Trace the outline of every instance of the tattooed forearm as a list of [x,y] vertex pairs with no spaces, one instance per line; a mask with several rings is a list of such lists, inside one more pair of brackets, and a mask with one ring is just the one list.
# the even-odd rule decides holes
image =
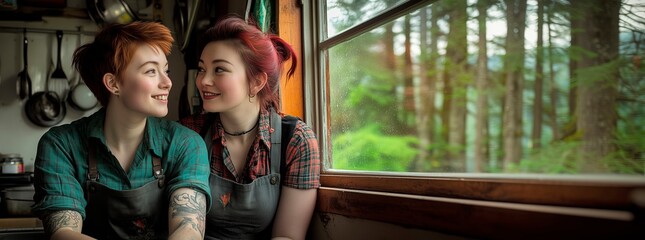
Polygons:
[[204,234],[206,209],[206,200],[204,194],[191,189],[187,189],[183,191],[178,190],[173,196],[170,203],[171,221],[175,223],[175,227],[170,229],[176,230],[185,226],[189,227],[200,234],[203,238]]
[[82,228],[82,217],[78,212],[69,210],[64,210],[55,212],[54,212],[47,216],[44,221],[44,227],[47,233],[51,235],[61,228],[67,227],[72,229],[72,230],[77,232],[81,232]]

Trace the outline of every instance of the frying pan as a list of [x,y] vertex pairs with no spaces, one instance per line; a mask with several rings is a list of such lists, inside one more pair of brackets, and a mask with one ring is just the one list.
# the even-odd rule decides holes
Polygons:
[[31,122],[39,126],[46,127],[50,127],[56,125],[62,121],[66,114],[65,102],[61,102],[56,92],[49,90],[37,92],[28,99],[25,105],[25,111],[28,118]]
[[61,99],[55,91],[50,91],[49,86],[50,78],[47,78],[45,85],[46,86],[44,91],[34,93],[27,101],[25,105],[25,112],[29,120],[36,125],[44,127],[50,127],[56,125],[62,121],[66,114],[66,106],[64,101],[61,101]]

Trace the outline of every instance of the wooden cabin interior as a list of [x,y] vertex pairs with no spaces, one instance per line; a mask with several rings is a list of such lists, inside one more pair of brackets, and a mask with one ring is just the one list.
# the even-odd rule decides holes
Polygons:
[[[299,57],[295,76],[281,79],[282,112],[302,118],[315,131],[320,147],[322,167],[316,205],[306,239],[321,240],[344,239],[645,239],[645,68],[640,62],[645,53],[645,2],[638,0],[585,1],[567,0],[385,0],[265,0],[151,0],[126,1],[140,20],[161,22],[174,30],[176,43],[169,58],[173,83],[167,119],[176,120],[200,110],[199,93],[195,92],[196,38],[221,15],[236,14],[252,18],[291,44]],[[79,43],[90,41],[99,28],[100,17],[92,13],[90,4],[104,1],[50,1],[4,0],[0,20],[0,137],[0,153],[21,155],[26,172],[18,178],[2,176],[3,188],[21,183],[29,184],[38,138],[48,129],[30,122],[16,93],[16,77],[22,66],[22,30],[31,37],[30,58],[42,71],[32,67],[33,90],[42,89],[52,50],[55,30],[62,29],[67,36],[68,56]],[[0,210],[0,239],[30,239],[23,232],[42,231],[42,223],[28,213],[15,215]],[[89,110],[71,109],[60,125],[88,115],[101,107],[97,105]]]

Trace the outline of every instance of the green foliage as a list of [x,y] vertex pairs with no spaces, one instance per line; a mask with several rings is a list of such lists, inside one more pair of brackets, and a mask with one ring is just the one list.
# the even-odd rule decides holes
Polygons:
[[394,84],[383,84],[383,81],[379,81],[378,75],[373,78],[368,76],[365,82],[365,84],[361,83],[356,86],[351,90],[346,102],[348,107],[373,106],[378,108],[386,106],[390,106],[395,101],[395,97],[393,93]]
[[[505,172],[521,172],[534,173],[557,174],[581,174],[582,161],[587,161],[579,151],[581,145],[581,141],[558,141],[542,148],[538,151],[532,152],[527,158],[522,160],[518,166],[513,166]],[[617,144],[618,150],[606,156],[600,160],[605,168],[605,173],[622,174],[645,174],[645,160],[642,155],[645,148],[645,141],[643,141],[644,132],[625,133],[618,137]]]
[[348,132],[333,137],[333,153],[334,163],[333,168],[337,169],[358,170],[389,171],[395,171],[399,172],[406,171],[418,152],[415,146],[418,142],[417,137],[405,136],[389,136],[385,135],[379,130],[379,126],[375,124],[370,124],[356,131]]
[[612,172],[624,174],[645,174],[645,128],[641,123],[637,126],[628,126],[628,128],[617,130],[616,139],[616,144],[618,148],[616,152],[611,154],[606,158],[606,162],[612,171]]
[[618,69],[620,66],[621,61],[615,60],[606,63],[578,69],[575,73],[575,78],[574,80],[578,86],[585,87],[602,88],[611,86],[603,86],[598,84],[610,84],[615,85],[618,81],[614,81],[618,76]]
[[610,170],[611,173],[624,174],[645,174],[645,160],[641,157],[640,159],[632,157],[631,152],[629,152],[624,149],[620,149],[604,158],[603,161]]
[[531,153],[527,158],[522,160],[518,166],[507,170],[507,172],[519,172],[538,173],[561,174],[572,174],[577,173],[580,165],[578,161],[578,147],[580,146],[580,142],[574,141],[562,141],[560,142],[556,142],[542,148],[538,151]]
[[592,51],[585,49],[585,48],[573,45],[569,47],[568,51],[570,60],[573,61],[581,61],[585,59],[591,59],[596,58],[598,54]]
[[[490,160],[486,165],[486,172],[507,173],[519,172],[555,174],[580,174],[585,162],[579,151],[582,131],[576,131],[576,114],[568,112],[569,90],[573,87],[585,87],[602,88],[610,84],[619,91],[616,107],[618,117],[614,143],[617,150],[601,160],[606,173],[641,174],[645,173],[645,108],[643,108],[645,83],[645,64],[636,64],[635,56],[642,56],[642,51],[631,38],[621,38],[621,43],[631,46],[621,47],[620,60],[602,64],[601,54],[570,43],[570,33],[587,29],[570,29],[568,1],[553,1],[547,8],[547,13],[552,13],[552,46],[548,49],[548,39],[545,39],[543,117],[542,147],[532,152],[526,147],[522,161],[506,170],[502,163],[504,153],[502,137],[504,100],[505,62],[522,71],[525,78],[523,105],[523,146],[528,147],[532,123],[532,109],[534,81],[536,72],[532,68],[535,56],[529,53],[525,62],[512,60],[522,54],[535,52],[530,43],[524,52],[508,53],[505,48],[505,36],[496,35],[489,39],[489,80],[487,93],[489,97],[489,128]],[[403,87],[403,31],[400,19],[393,22],[394,40],[397,67],[393,70],[386,65],[390,59],[386,56],[384,27],[379,27],[328,49],[329,93],[334,169],[389,171],[452,171],[449,160],[450,154],[465,149],[471,158],[475,133],[474,124],[466,125],[467,146],[450,146],[443,137],[444,130],[440,118],[445,74],[456,80],[451,82],[453,97],[468,96],[467,107],[476,101],[470,64],[466,69],[453,69],[455,64],[445,59],[446,32],[439,33],[439,52],[428,52],[428,57],[434,54],[442,54],[429,65],[427,74],[432,77],[436,88],[435,99],[434,126],[430,126],[432,138],[429,146],[427,159],[413,165],[418,153],[418,138],[411,134],[417,123],[413,115],[406,113],[401,105],[401,91]],[[369,15],[394,1],[354,0],[337,0],[334,6],[341,14],[329,22],[338,32],[363,21]],[[504,9],[491,8],[489,19],[500,18],[504,20]],[[446,31],[451,20],[442,16],[447,12],[442,12],[439,21],[440,29]],[[413,51],[419,45],[414,40],[418,22],[412,21]],[[436,9],[441,3],[443,11],[449,10],[450,1],[440,1],[432,6]],[[470,106],[466,121],[473,121],[475,108]],[[577,63],[577,72],[570,75],[570,63]],[[557,112],[555,127],[552,126],[550,113]],[[557,129],[558,139],[553,139],[553,128]],[[474,59],[474,51],[469,51],[468,59]],[[529,14],[534,17],[534,12],[529,8]],[[551,87],[555,91],[552,100]],[[419,169],[410,169],[414,165]],[[472,163],[472,158],[465,161]]]

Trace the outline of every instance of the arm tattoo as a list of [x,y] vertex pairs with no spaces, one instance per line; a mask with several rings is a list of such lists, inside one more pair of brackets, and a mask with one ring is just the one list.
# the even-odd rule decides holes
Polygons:
[[182,219],[177,228],[178,229],[184,226],[184,225],[188,225],[198,232],[204,237],[205,222],[206,206],[206,200],[204,194],[193,190],[187,193],[181,193],[174,195],[170,202],[171,214],[172,218],[178,217],[182,218]]
[[77,232],[81,232],[82,221],[82,217],[78,212],[70,210],[63,210],[61,211],[54,212],[46,216],[44,223],[44,227],[46,231],[50,236],[55,233],[59,229],[64,227],[68,227]]

